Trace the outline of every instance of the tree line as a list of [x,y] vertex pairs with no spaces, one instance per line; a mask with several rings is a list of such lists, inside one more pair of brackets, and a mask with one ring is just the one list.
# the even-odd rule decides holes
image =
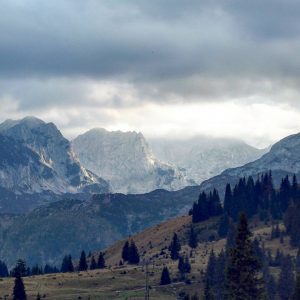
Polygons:
[[[62,273],[78,271],[87,271],[88,269],[93,270],[98,269],[102,269],[106,268],[105,259],[105,254],[101,251],[98,256],[90,254],[87,257],[84,249],[81,253],[79,261],[78,266],[74,266],[71,255],[65,255],[62,262],[60,270],[56,266],[51,266],[47,264],[43,268],[36,265],[31,268],[27,266],[25,260],[18,259],[15,265],[9,273],[7,266],[4,262],[0,260],[0,277],[14,277],[15,279],[13,290],[13,300],[27,300],[26,291],[23,281],[23,277],[39,275],[55,273]],[[37,298],[38,299],[42,298],[38,293]],[[88,259],[90,261],[88,264]]]

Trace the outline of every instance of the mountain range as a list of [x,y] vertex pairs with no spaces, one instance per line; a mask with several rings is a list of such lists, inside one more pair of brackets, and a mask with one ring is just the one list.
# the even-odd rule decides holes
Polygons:
[[[135,132],[108,131],[104,129],[93,129],[77,137],[71,142],[65,138],[53,123],[47,123],[35,117],[27,117],[20,120],[8,120],[0,124],[0,188],[2,196],[0,200],[1,212],[20,213],[29,211],[38,206],[66,198],[87,199],[90,194],[97,193],[119,192],[127,194],[146,193],[156,189],[178,190],[187,186],[200,184],[201,179],[218,172],[228,166],[233,166],[250,161],[263,153],[261,151],[240,142],[231,142],[224,140],[218,142],[201,139],[188,143],[186,148],[181,142],[165,145],[161,144],[161,152],[157,143],[150,142],[155,150],[154,153],[142,134]],[[221,144],[230,145],[222,152]],[[218,166],[211,170],[213,164]]]
[[240,140],[225,138],[216,138],[205,136],[196,136],[188,139],[161,138],[149,139],[149,143],[155,156],[159,159],[173,165],[176,165],[180,170],[184,170],[187,177],[193,179],[197,184],[201,184],[203,181],[219,174],[226,169],[237,167],[256,160],[269,151],[269,148],[259,149],[253,147]]
[[[209,190],[216,188],[222,192],[227,182],[234,183],[241,177],[251,175],[256,176],[271,169],[276,186],[284,175],[300,174],[300,134],[290,136],[276,143],[269,151],[260,158],[243,166],[225,170],[221,174],[203,182],[200,186],[196,185],[173,191],[158,189],[149,193],[137,194],[113,194],[110,189],[118,182],[118,188],[129,189],[130,185],[125,186],[112,175],[119,175],[133,168],[133,173],[138,171],[139,163],[143,166],[145,159],[152,167],[151,172],[157,168],[174,168],[171,164],[163,163],[155,157],[142,135],[137,133],[111,133],[104,130],[93,130],[75,140],[71,143],[63,137],[55,125],[33,118],[26,118],[19,121],[6,121],[0,125],[0,187],[1,191],[0,240],[1,245],[0,256],[7,257],[8,263],[12,264],[16,256],[25,258],[31,263],[58,262],[65,253],[77,254],[78,249],[94,250],[106,247],[118,240],[175,216],[186,214],[193,202],[197,200],[200,190]],[[83,151],[84,147],[95,155],[95,169],[91,171],[76,157],[89,153]],[[110,179],[103,178],[112,167],[118,169],[124,157],[128,157],[121,170],[112,170]],[[28,210],[32,211],[25,214],[4,214],[4,212],[23,212]],[[157,177],[162,176],[161,183],[168,175],[157,172]],[[27,202],[27,210],[19,209]],[[176,166],[181,175],[185,172]],[[144,167],[142,171],[147,174],[148,169]],[[101,175],[94,174],[103,170]],[[106,159],[101,160],[101,153]],[[176,187],[169,185],[170,189]],[[113,163],[114,157],[117,162]]]

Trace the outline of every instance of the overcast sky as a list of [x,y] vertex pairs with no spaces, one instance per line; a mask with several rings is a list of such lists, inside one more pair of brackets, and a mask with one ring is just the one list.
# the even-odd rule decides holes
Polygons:
[[73,0],[2,0],[0,8],[0,121],[32,115],[55,123],[69,139],[93,127],[102,127],[112,130],[132,130],[141,131],[148,137],[155,136],[184,137],[200,134],[240,138],[253,145],[261,147],[266,146],[286,135],[300,131],[300,2],[293,0],[256,0],[248,1],[226,0],[211,1],[207,0],[109,0],[105,1]]

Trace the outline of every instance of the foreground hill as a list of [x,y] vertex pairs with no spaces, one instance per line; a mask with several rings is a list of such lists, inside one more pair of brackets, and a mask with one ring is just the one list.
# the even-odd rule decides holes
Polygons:
[[81,249],[92,250],[105,248],[117,241],[175,216],[186,214],[194,201],[198,199],[199,187],[188,187],[181,190],[171,192],[163,190],[157,190],[147,194],[131,195],[117,194],[95,195],[89,200],[85,201],[75,200],[68,200],[60,201],[38,208],[24,216],[14,216],[12,221],[2,228],[0,238],[1,247],[0,252],[0,257],[5,257],[8,264],[12,265],[17,257],[22,257],[30,264],[37,263],[41,264],[50,263],[60,264],[64,254],[70,253],[76,257]]
[[[189,254],[191,249],[187,245],[187,237],[191,222],[190,216],[176,218],[162,223],[146,230],[132,237],[136,243],[141,253],[141,264],[138,266],[126,264],[122,266],[118,265],[125,240],[121,241],[106,249],[106,255],[107,269],[81,272],[35,276],[24,278],[25,286],[30,299],[36,299],[37,292],[49,299],[84,299],[144,299],[145,270],[143,259],[152,259],[149,268],[149,274],[150,294],[151,298],[164,300],[181,299],[180,295],[197,293],[201,295],[204,289],[203,274],[206,268],[209,254],[213,248],[217,255],[226,243],[224,239],[208,242],[207,238],[212,234],[217,235],[216,228],[217,218],[194,225],[201,241],[190,257],[191,272],[188,276],[189,281],[181,280],[178,271],[178,261],[172,261],[167,250],[174,232],[178,233],[182,246],[181,254]],[[271,224],[263,224],[258,221],[254,221],[251,226],[255,236],[259,238],[266,248],[270,250],[274,258],[278,247],[284,254],[290,253],[295,258],[297,250],[289,246],[289,240],[287,236],[281,244],[278,238],[271,239]],[[173,281],[171,285],[163,286],[159,285],[161,273],[163,266],[168,266]],[[0,296],[8,295],[13,288],[13,279],[3,279],[0,283]],[[272,273],[278,277],[278,268],[272,268]]]
[[228,169],[223,172],[219,175],[205,181],[200,186],[202,190],[210,190],[216,187],[220,192],[224,191],[226,183],[236,184],[239,178],[250,175],[255,177],[258,175],[271,170],[275,186],[279,186],[282,178],[287,175],[300,174],[300,133],[286,137],[275,144],[274,144],[268,153],[264,155],[259,159],[240,167]]
[[193,181],[189,181],[181,171],[175,167],[176,164],[171,165],[164,163],[156,158],[149,147],[144,137],[141,133],[131,132],[111,131],[100,129],[93,129],[77,137],[72,143],[75,152],[84,166],[109,182],[114,192],[129,193],[145,193],[157,189],[177,190],[194,183]]
[[215,138],[203,136],[196,136],[189,139],[176,139],[172,138],[160,139],[150,139],[149,142],[154,154],[160,159],[185,170],[188,178],[191,178],[199,184],[205,180],[217,175],[226,169],[240,166],[258,159],[269,150],[267,149],[257,149],[239,140],[228,139],[224,138]]

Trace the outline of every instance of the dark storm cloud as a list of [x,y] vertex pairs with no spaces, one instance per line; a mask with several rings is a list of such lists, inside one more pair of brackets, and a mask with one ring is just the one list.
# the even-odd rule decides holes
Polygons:
[[[0,71],[3,76],[12,75],[77,75],[102,77],[123,75],[137,77],[160,76],[183,76],[187,74],[213,72],[227,73],[238,72],[245,73],[258,71],[266,74],[275,69],[284,73],[288,71],[285,67],[293,72],[299,69],[299,60],[295,61],[296,66],[288,65],[292,58],[288,54],[295,58],[296,51],[295,46],[299,32],[299,24],[298,20],[300,5],[292,1],[246,1],[100,1],[54,1],[4,1],[1,8],[0,31]],[[292,39],[291,50],[280,44],[266,44],[271,36],[286,40]],[[255,38],[263,39],[260,44],[256,44]],[[266,62],[266,71],[260,64]]]
[[[89,103],[86,86],[77,83],[92,80],[108,80],[132,83],[136,88],[141,100],[147,95],[161,101],[182,98],[201,101],[212,99],[221,101],[227,97],[240,97],[260,93],[268,95],[280,85],[282,90],[288,91],[290,95],[299,95],[298,78],[300,74],[300,29],[299,25],[300,3],[292,0],[282,1],[245,1],[225,0],[217,1],[175,0],[89,1],[54,0],[48,1],[1,1],[0,36],[0,71],[2,94],[10,94],[19,100],[21,109],[33,107],[43,102],[57,105],[61,102]],[[49,83],[48,78],[62,78],[55,89]],[[121,105],[120,95],[113,95],[111,105]],[[73,78],[74,83],[66,82],[65,77]],[[11,84],[6,84],[7,77],[11,80]],[[40,79],[34,83],[35,77]]]

